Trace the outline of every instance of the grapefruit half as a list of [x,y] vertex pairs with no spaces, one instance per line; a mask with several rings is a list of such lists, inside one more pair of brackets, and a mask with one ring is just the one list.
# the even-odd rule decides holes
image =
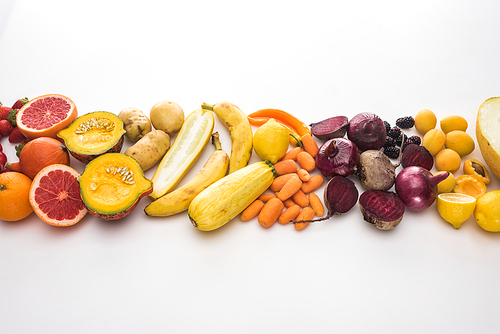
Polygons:
[[77,117],[77,109],[73,101],[67,97],[59,94],[47,94],[35,98],[31,100],[18,111],[16,118],[17,125],[21,133],[27,138],[31,140],[40,137],[51,137],[57,139],[57,132],[69,126]]
[[81,198],[79,184],[77,179],[80,173],[68,166],[61,164],[53,164],[42,169],[35,177],[32,182],[29,195],[29,201],[34,211],[42,220],[48,224],[56,226],[70,226],[75,224],[81,220],[86,214],[87,210]]

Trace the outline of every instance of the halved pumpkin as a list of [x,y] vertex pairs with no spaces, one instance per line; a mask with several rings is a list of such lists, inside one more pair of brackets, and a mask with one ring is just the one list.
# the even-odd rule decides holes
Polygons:
[[122,121],[113,113],[102,111],[96,111],[80,116],[68,127],[58,132],[58,137],[62,138],[67,148],[71,155],[81,162],[86,163],[105,153],[113,153],[120,152],[123,146],[125,130]]
[[153,189],[153,183],[145,177],[139,163],[133,158],[121,153],[106,153],[94,159],[87,164],[83,172],[78,179],[82,199],[89,213],[94,216],[104,220],[117,220],[125,217],[133,211],[139,202],[141,198],[151,193]]

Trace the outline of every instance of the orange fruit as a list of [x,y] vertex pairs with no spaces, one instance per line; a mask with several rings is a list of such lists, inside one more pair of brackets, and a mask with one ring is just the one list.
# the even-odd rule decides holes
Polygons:
[[31,100],[18,111],[16,118],[17,125],[21,133],[27,138],[31,140],[40,137],[51,137],[57,139],[57,132],[69,126],[77,117],[77,109],[72,100],[65,96],[58,94],[47,94],[35,98]]
[[33,211],[29,201],[29,195],[30,187],[32,182],[30,178],[23,174],[18,172],[8,172],[0,174],[0,220],[9,221],[18,221],[23,219],[30,215]]
[[56,226],[70,226],[75,224],[81,220],[86,214],[87,210],[83,203],[80,193],[80,187],[78,181],[79,172],[66,165],[60,164],[54,164],[43,168],[34,178],[29,193],[29,200],[34,211],[42,220],[48,224]]

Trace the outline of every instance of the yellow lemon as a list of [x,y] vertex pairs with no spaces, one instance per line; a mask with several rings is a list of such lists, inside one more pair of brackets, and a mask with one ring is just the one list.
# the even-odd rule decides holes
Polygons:
[[471,217],[476,207],[476,199],[473,197],[465,194],[457,193],[444,193],[438,195],[437,200],[437,209],[442,218],[451,224],[455,229],[459,229],[464,221]]
[[270,118],[267,122],[259,127],[254,134],[253,139],[253,146],[256,153],[262,160],[268,160],[274,164],[284,156],[288,150],[289,146],[289,134],[285,127],[274,119]]
[[487,231],[494,232],[500,232],[500,190],[496,190],[488,192],[477,200],[476,208],[474,212],[474,216],[476,221],[480,227]]

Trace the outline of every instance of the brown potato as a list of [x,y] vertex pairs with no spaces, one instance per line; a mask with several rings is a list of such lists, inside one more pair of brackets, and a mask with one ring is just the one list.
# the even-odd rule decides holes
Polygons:
[[152,130],[123,153],[137,160],[143,171],[145,171],[156,165],[164,156],[170,147],[170,136],[162,130]]
[[153,106],[150,112],[150,118],[154,128],[158,130],[161,130],[172,136],[178,133],[182,126],[184,121],[184,114],[183,110],[177,103],[170,101],[160,101]]
[[136,108],[125,108],[120,112],[118,116],[124,124],[124,128],[126,132],[126,137],[133,142],[136,142],[142,138],[148,133],[151,132],[152,128],[151,122],[147,116],[140,110]]

